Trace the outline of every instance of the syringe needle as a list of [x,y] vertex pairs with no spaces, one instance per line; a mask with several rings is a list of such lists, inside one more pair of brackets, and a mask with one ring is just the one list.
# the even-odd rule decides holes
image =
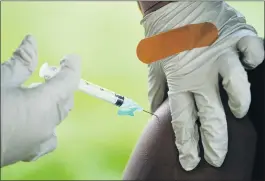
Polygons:
[[144,110],[142,111],[146,113],[147,113],[156,117],[158,118],[156,119],[159,119],[158,116],[148,111]]
[[[95,97],[99,98],[122,108],[125,108],[125,110],[120,110],[120,114],[123,115],[129,115],[133,116],[134,111],[138,110],[142,110],[142,107],[141,107],[136,103],[130,99],[129,99],[114,92],[106,89],[82,79],[81,78],[79,86],[79,89],[88,94]],[[41,67],[39,72],[39,76],[44,78],[49,79],[56,75],[61,69],[61,67],[52,67],[47,64],[49,63],[44,63]],[[148,111],[144,110],[143,109],[144,112],[157,117],[159,120],[158,116]]]

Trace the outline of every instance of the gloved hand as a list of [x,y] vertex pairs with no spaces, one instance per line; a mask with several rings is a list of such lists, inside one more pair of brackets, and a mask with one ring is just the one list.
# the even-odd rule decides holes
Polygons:
[[81,75],[80,70],[80,58],[74,55],[66,56],[61,63],[62,65],[62,71],[54,78],[44,83],[36,84],[30,88],[21,86],[27,80],[36,68],[38,59],[37,54],[37,46],[33,36],[26,36],[19,47],[14,53],[12,57],[7,61],[1,64],[1,140],[1,167],[15,163],[19,161],[32,161],[52,151],[56,148],[57,142],[55,131],[56,126],[66,117],[73,106],[73,93],[78,87]]
[[221,166],[228,150],[228,138],[226,118],[220,98],[218,83],[219,76],[221,76],[223,85],[229,97],[229,106],[235,117],[240,118],[246,115],[251,101],[250,86],[247,75],[240,61],[239,56],[242,52],[242,63],[248,68],[254,68],[260,64],[264,58],[264,51],[262,39],[258,37],[254,28],[246,24],[245,18],[238,12],[222,1],[215,2],[201,1],[182,1],[171,3],[156,11],[146,16],[142,21],[145,28],[147,37],[152,36],[158,33],[189,24],[194,24],[206,22],[213,23],[219,31],[219,36],[215,43],[209,47],[194,49],[189,51],[185,51],[178,54],[161,60],[148,65],[149,69],[148,81],[149,83],[149,99],[151,103],[151,108],[153,112],[158,108],[163,101],[168,87],[168,94],[172,118],[172,124],[175,135],[175,142],[179,152],[179,159],[182,166],[185,170],[189,171],[195,168],[200,161],[198,144],[199,136],[197,124],[194,122],[199,118],[201,125],[200,130],[204,151],[204,157],[208,163],[216,167]]

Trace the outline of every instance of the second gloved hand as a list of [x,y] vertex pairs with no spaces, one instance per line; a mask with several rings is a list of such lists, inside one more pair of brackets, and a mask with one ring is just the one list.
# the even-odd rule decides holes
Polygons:
[[181,1],[172,3],[145,17],[143,23],[148,37],[161,32],[186,25],[207,22],[213,23],[217,28],[219,32],[219,37],[214,44],[208,47],[195,49],[182,52],[176,55],[162,59],[149,65],[149,97],[153,113],[163,101],[167,88],[169,89],[168,94],[172,118],[172,124],[175,135],[175,142],[179,152],[179,159],[180,163],[185,170],[189,171],[195,168],[200,161],[198,145],[199,137],[198,128],[195,122],[199,117],[201,125],[200,130],[204,151],[204,158],[210,164],[216,167],[221,166],[228,150],[228,138],[226,118],[223,108],[219,93],[218,81],[221,76],[223,85],[229,97],[229,105],[232,112],[237,118],[241,118],[246,115],[251,101],[250,86],[247,75],[239,59],[239,53],[242,53],[243,64],[248,68],[254,68],[260,64],[264,58],[264,51],[262,39],[258,37],[253,27],[247,25],[243,16],[238,12],[222,1],[214,2],[201,1],[187,2]]
[[14,53],[12,57],[1,65],[1,140],[1,166],[9,165],[21,161],[32,161],[54,150],[57,145],[57,139],[55,133],[56,126],[66,117],[73,106],[73,94],[75,90],[77,90],[81,75],[80,70],[80,58],[74,55],[66,56],[61,63],[62,65],[62,71],[57,76],[50,80],[40,84],[36,84],[28,88],[21,86],[31,75],[36,68],[38,59],[37,54],[37,47],[36,42],[32,36],[26,36],[19,47]]

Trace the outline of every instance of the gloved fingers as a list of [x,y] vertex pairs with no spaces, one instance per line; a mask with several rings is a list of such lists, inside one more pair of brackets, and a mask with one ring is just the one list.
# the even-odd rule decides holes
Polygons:
[[[65,99],[59,100],[57,104],[58,108],[60,111],[60,120],[62,120],[66,118],[67,116],[69,111],[73,108],[74,101],[74,97],[75,96],[71,95]],[[33,83],[31,84],[26,88],[35,88],[41,85],[43,85],[43,83],[39,83],[41,82],[37,83]]]
[[213,166],[217,167],[221,166],[226,156],[228,148],[228,135],[226,118],[224,110],[222,104],[219,92],[218,82],[216,77],[216,83],[214,84],[208,83],[199,89],[194,92],[195,101],[198,109],[198,113],[201,125],[200,129],[202,142],[204,150],[204,157],[207,162]]
[[247,74],[239,59],[238,54],[235,52],[230,51],[226,53],[219,57],[218,63],[219,65],[219,72],[223,79],[222,84],[228,95],[228,103],[231,110],[235,117],[240,118],[244,117],[247,113],[249,109],[251,101],[250,83],[249,83]]
[[197,117],[197,113],[193,97],[191,93],[185,92],[181,92],[181,93],[170,90],[172,88],[169,88],[169,98],[170,107],[172,118],[172,124],[173,130],[175,134],[175,143],[179,152],[179,160],[182,167],[187,171],[193,170],[197,166],[200,161],[198,143],[199,139],[198,128],[196,123]]
[[76,55],[67,55],[61,62],[61,70],[57,75],[50,79],[45,82],[43,87],[44,91],[44,93],[49,95],[57,101],[65,100],[69,98],[74,92],[74,91],[78,89],[79,84],[81,76],[81,58]]
[[32,153],[29,156],[22,160],[25,162],[28,162],[35,161],[41,157],[55,150],[57,146],[57,138],[55,132],[50,138],[41,143],[33,150],[32,149]]
[[245,36],[238,41],[237,45],[238,51],[239,49],[241,56],[242,54],[242,62],[246,69],[253,69],[259,65],[260,64],[261,64],[264,59],[264,43],[262,38],[255,36]]
[[[56,102],[57,108],[59,115],[59,120],[56,125],[60,124],[60,122],[66,118],[68,114],[69,110],[70,112],[73,107],[74,103],[74,95],[72,94],[70,95],[64,99],[61,99]],[[42,89],[42,86],[45,84],[43,83],[32,83],[32,84],[25,88],[29,88],[32,89],[36,88],[37,92],[40,91],[37,89]],[[53,99],[50,100],[54,101]],[[41,96],[43,96],[42,94]]]
[[166,92],[167,88],[165,75],[163,74],[158,65],[157,62],[154,63],[148,66],[149,71],[148,74],[148,95],[149,101],[151,105],[151,111],[154,112],[155,112],[158,107],[163,103],[164,99],[166,99]]
[[37,50],[37,45],[36,41],[33,36],[29,35],[27,35],[24,39],[20,45],[13,54],[13,56],[7,61],[2,64],[1,65],[1,85],[18,86],[19,86],[25,82],[36,68],[38,59]]

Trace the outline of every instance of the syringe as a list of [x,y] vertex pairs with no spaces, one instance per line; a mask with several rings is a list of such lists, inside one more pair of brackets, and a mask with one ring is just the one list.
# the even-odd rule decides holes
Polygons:
[[[101,87],[85,80],[81,79],[79,85],[79,90],[80,90],[90,95],[98,98],[120,107],[119,111],[118,112],[119,115],[127,115],[134,116],[134,112],[137,111],[142,111],[152,115],[154,115],[154,114],[150,112],[145,110],[138,104],[132,100],[124,96],[122,96],[114,92],[107,89]],[[61,68],[53,66],[49,66],[48,63],[44,63],[41,67],[39,72],[39,76],[47,80],[53,77],[59,72]]]

